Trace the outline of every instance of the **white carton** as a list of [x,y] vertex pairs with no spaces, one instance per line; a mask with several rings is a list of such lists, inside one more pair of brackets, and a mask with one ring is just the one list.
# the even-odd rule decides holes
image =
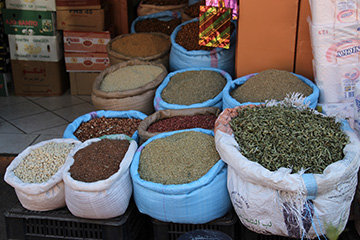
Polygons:
[[6,8],[9,9],[29,10],[38,11],[56,11],[56,1],[54,0],[6,0]]
[[55,36],[38,36],[16,35],[10,34],[8,35],[10,52],[10,59],[13,60],[42,61],[57,62],[62,59],[64,55],[63,50],[63,46],[62,37],[59,31]]

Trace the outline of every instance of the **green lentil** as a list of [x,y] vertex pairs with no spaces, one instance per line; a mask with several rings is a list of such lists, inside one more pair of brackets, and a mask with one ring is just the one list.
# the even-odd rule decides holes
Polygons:
[[284,70],[270,69],[259,73],[251,77],[246,81],[231,92],[230,95],[240,103],[249,102],[263,102],[274,99],[280,101],[284,99],[286,95],[291,93],[296,92],[300,93],[306,97],[310,95],[314,91],[311,87],[302,81],[296,76],[289,72]]
[[112,91],[124,91],[139,88],[156,79],[160,74],[163,70],[160,67],[151,65],[135,65],[131,66],[128,66],[120,68],[106,75],[102,82],[101,81],[100,90],[109,92]]
[[168,103],[172,104],[189,105],[197,103],[201,103],[213,98],[217,96],[223,89],[226,84],[226,79],[219,73],[214,71],[206,70],[202,70],[200,71],[186,71],[178,73],[172,76],[167,86],[163,90],[161,94],[163,100]]
[[201,132],[191,131],[185,131],[151,141],[142,151],[140,157],[139,167],[138,171],[141,178],[148,181],[165,184],[185,184],[196,180],[205,175],[217,161],[221,158],[216,150],[213,136]]

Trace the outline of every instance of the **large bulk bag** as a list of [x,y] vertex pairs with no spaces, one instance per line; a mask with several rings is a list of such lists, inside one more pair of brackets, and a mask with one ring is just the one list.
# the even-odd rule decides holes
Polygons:
[[[168,73],[168,72],[164,65],[135,60],[131,60],[108,67],[97,76],[94,82],[91,97],[94,107],[98,109],[118,111],[136,110],[146,114],[150,114],[154,112],[154,108],[152,102],[157,88],[162,82]],[[101,86],[106,76],[120,69],[132,66],[150,66],[159,68],[161,71],[159,75],[149,82],[144,85],[132,89],[121,91],[116,90],[112,91],[102,91]],[[135,79],[131,79],[130,76],[121,76],[121,78],[129,78],[129,81],[136,81],[140,76]],[[135,75],[139,75],[136,71]]]
[[[189,51],[187,50],[176,42],[176,36],[183,26],[192,22],[197,22],[200,20],[196,18],[185,22],[176,27],[170,37],[171,41],[171,46],[169,64],[170,72],[174,71],[187,68],[196,67],[208,67],[217,68],[223,70],[228,73],[232,76],[235,76],[235,59],[236,37],[236,27],[230,37],[230,49],[220,48],[215,48],[211,51],[199,50],[193,50]],[[232,21],[232,23],[236,26],[236,22]]]
[[[99,138],[90,139],[82,143],[71,151],[67,160],[63,174],[63,176],[65,187],[65,202],[70,212],[75,216],[84,218],[99,219],[106,219],[116,217],[124,214],[129,204],[132,193],[132,184],[129,169],[134,154],[138,146],[136,141],[127,136],[122,134],[116,135],[109,135]],[[106,179],[100,180],[93,182],[85,182],[74,179],[69,171],[74,162],[74,155],[80,150],[94,143],[102,140],[102,139],[125,140],[129,141],[130,143],[129,147],[119,166],[119,170]]]
[[[112,111],[98,110],[100,111],[91,112],[78,117],[72,122],[68,125],[64,132],[63,137],[66,138],[70,138],[78,140],[76,136],[74,134],[81,124],[90,121],[91,119],[103,117],[108,118],[122,118],[139,119],[144,120],[147,116],[147,115],[141,112],[135,110],[123,111]],[[135,132],[131,137],[138,142],[139,138],[137,131],[135,131]]]
[[161,95],[163,91],[167,86],[173,76],[179,73],[182,73],[190,71],[213,71],[221,74],[225,78],[227,83],[232,81],[230,74],[220,69],[214,68],[199,67],[197,68],[188,68],[175,71],[172,72],[167,75],[164,80],[159,86],[156,90],[154,99],[153,101],[154,107],[156,111],[168,109],[185,109],[189,108],[212,107],[217,107],[223,110],[222,97],[222,92],[213,98],[200,103],[196,103],[189,105],[185,105],[169,103],[164,101]]
[[238,111],[245,106],[238,106],[232,109],[227,108],[218,117],[215,128],[215,141],[216,147],[221,157],[228,165],[228,177],[227,186],[233,206],[243,225],[249,229],[260,234],[282,236],[296,238],[304,237],[312,239],[326,234],[327,226],[335,226],[340,233],[345,229],[357,183],[357,176],[360,163],[360,143],[358,138],[347,122],[342,119],[342,130],[349,138],[350,142],[343,148],[344,158],[327,166],[321,175],[303,172],[291,173],[291,169],[282,167],[275,171],[270,171],[258,163],[250,160],[243,156],[239,150],[239,145],[235,139],[233,132],[229,124],[230,120],[239,115]]
[[161,132],[149,132],[148,129],[152,124],[160,120],[175,117],[187,116],[208,115],[213,115],[217,117],[220,113],[220,109],[217,107],[200,107],[202,108],[198,108],[176,109],[172,109],[160,110],[155,112],[147,117],[139,124],[138,129],[138,134],[139,136],[141,141],[144,142],[150,138],[160,133]]
[[134,199],[139,211],[161,221],[178,223],[193,224],[203,224],[225,215],[231,208],[229,197],[226,189],[227,167],[221,159],[203,176],[197,180],[186,184],[173,184],[167,185],[152,182],[141,179],[138,171],[139,167],[140,157],[142,151],[148,144],[157,139],[163,138],[180,132],[191,131],[198,131],[213,136],[213,131],[204,129],[195,128],[191,129],[168,132],[159,134],[149,139],[139,147],[134,157],[130,170],[133,183]]
[[[33,158],[45,160],[45,154],[51,157],[53,162],[48,164],[42,163],[32,163],[33,165],[32,170],[37,165],[43,169],[46,173],[36,173],[37,177],[50,177],[48,176],[50,169],[48,168],[55,168],[56,164],[55,162],[59,162],[63,154],[59,152],[48,152],[43,149],[46,145],[51,143],[60,144],[66,144],[73,145],[74,148],[82,142],[74,139],[54,139],[43,141],[28,147],[17,156],[14,159],[7,168],[3,180],[13,187],[18,198],[22,206],[28,210],[37,211],[47,211],[65,207],[65,197],[64,184],[62,175],[65,168],[65,163],[67,156],[64,155],[62,159],[64,163],[49,179],[43,182],[25,182],[18,177],[13,171],[24,161],[31,161],[27,158],[36,151],[42,151],[35,154],[41,154],[32,157]],[[23,174],[31,174],[25,168]],[[65,151],[63,150],[59,149],[59,151]],[[44,169],[45,165],[47,169]],[[43,174],[45,176],[39,176]]]
[[[223,108],[233,108],[237,106],[253,104],[256,105],[262,104],[264,103],[256,102],[244,102],[240,103],[229,94],[238,87],[245,83],[247,80],[253,76],[257,75],[259,73],[254,73],[256,74],[250,74],[236,79],[230,82],[228,82],[223,91]],[[311,94],[304,99],[304,103],[309,103],[309,107],[314,109],[317,105],[319,97],[319,88],[310,80],[305,77],[298,74],[292,73],[290,73],[296,76],[302,81],[313,89],[313,90],[312,94]]]
[[[165,22],[174,20],[179,19],[181,19],[181,13],[177,11],[162,11],[164,12],[160,12],[147,15],[143,16],[139,16],[132,22],[130,30],[131,33],[136,33],[136,25],[140,22],[147,20],[155,19],[160,21],[164,21]],[[164,31],[163,33],[165,33]],[[171,35],[170,33],[169,35]]]
[[169,65],[169,56],[171,47],[171,43],[169,35],[163,33],[157,32],[144,32],[142,33],[136,33],[122,34],[112,39],[108,42],[106,46],[107,52],[111,65],[114,65],[131,60],[137,60],[151,62],[157,64],[163,64],[167,69]]
[[170,5],[162,5],[154,3],[147,3],[147,1],[143,0],[139,3],[137,10],[137,16],[143,16],[160,12],[169,11],[181,11],[187,6],[188,2],[186,1],[179,1],[178,4]]

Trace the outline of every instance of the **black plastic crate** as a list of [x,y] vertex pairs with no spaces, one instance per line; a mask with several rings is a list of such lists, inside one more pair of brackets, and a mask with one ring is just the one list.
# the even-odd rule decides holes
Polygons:
[[223,232],[230,236],[233,240],[241,239],[241,226],[238,217],[234,211],[231,211],[223,217],[216,219],[215,220],[205,224],[184,224],[165,222],[154,219],[151,220],[153,226],[153,230],[154,240],[176,240],[184,233],[200,229],[215,230]]
[[19,202],[4,213],[6,227],[7,239],[13,239],[39,240],[46,239],[86,239],[93,240],[97,239],[110,240],[148,240],[151,235],[151,222],[149,217],[140,213],[132,200],[126,212],[121,216],[109,219],[89,219],[79,218],[75,216],[66,208],[49,211],[30,211],[22,207]]

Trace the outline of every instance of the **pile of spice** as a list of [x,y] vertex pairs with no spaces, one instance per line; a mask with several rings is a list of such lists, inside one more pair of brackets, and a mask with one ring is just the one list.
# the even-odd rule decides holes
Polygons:
[[178,116],[167,118],[161,119],[153,123],[148,127],[147,131],[152,133],[157,132],[162,132],[180,130],[186,129],[195,128],[214,129],[215,122],[217,118],[215,115],[195,115],[193,116]]
[[161,94],[162,99],[166,102],[172,104],[189,105],[197,103],[201,103],[213,98],[217,96],[223,89],[226,84],[226,78],[219,73],[215,71],[207,70],[201,70],[199,71],[186,71],[178,73],[172,76],[168,84],[163,90]]
[[205,5],[205,0],[201,0],[201,1],[195,3],[185,8],[184,13],[191,17],[191,18],[195,18],[199,17],[200,11],[200,6],[205,6],[206,4]]
[[111,47],[114,51],[129,57],[148,57],[160,54],[164,52],[169,49],[171,44],[170,40],[159,35],[147,33],[133,33],[126,36],[118,38],[117,40],[112,42]]
[[342,122],[336,122],[334,118],[315,113],[312,109],[308,108],[302,110],[289,106],[277,105],[269,107],[264,106],[252,107],[246,107],[238,111],[238,116],[234,117],[229,123],[233,131],[235,139],[239,145],[241,154],[245,156],[249,160],[257,162],[269,170],[275,171],[281,167],[290,168],[294,174],[302,169],[309,173],[317,173],[321,174],[328,165],[344,158],[343,148],[349,142],[348,137],[340,128]]
[[[184,48],[189,51],[194,50],[201,50],[210,51],[214,49],[214,47],[210,47],[199,45],[199,21],[193,21],[195,22],[190,22],[182,26],[181,27],[181,28],[177,33],[174,41]],[[231,35],[235,28],[234,24],[232,22],[230,25],[230,35]]]
[[128,66],[120,68],[106,75],[102,81],[100,86],[100,90],[109,92],[112,91],[124,91],[134,89],[141,87],[154,80],[162,73],[163,69],[157,66],[153,65],[134,65],[132,66]]
[[161,20],[155,18],[151,18],[149,19],[145,19],[141,21],[138,21],[135,25],[135,31],[139,33],[142,32],[160,32],[165,34],[170,35],[177,26],[181,24],[181,19],[179,18],[175,18],[167,21]]
[[20,163],[14,170],[14,175],[18,177],[22,181],[28,183],[41,183],[46,182],[63,166],[70,151],[75,147],[75,143],[66,143],[48,142],[42,146],[31,151]]
[[305,83],[293,74],[284,70],[270,69],[259,73],[251,77],[241,85],[234,89],[230,94],[234,99],[241,103],[248,102],[263,102],[274,99],[278,101],[282,100],[289,94],[298,92],[299,93],[306,97],[312,94],[313,90],[310,86]]
[[178,5],[187,4],[188,2],[188,0],[143,0],[143,4],[150,4],[162,6],[173,5]]
[[200,132],[192,131],[186,131],[184,132],[176,133],[172,135],[154,140],[145,146],[140,155],[139,169],[138,169],[140,177],[144,180],[168,185],[169,184],[185,184],[196,180],[205,175],[212,167],[215,163],[219,161],[220,157],[215,147],[214,138],[213,136]]
[[126,153],[128,149],[130,144],[128,140],[116,140],[104,139],[97,142],[95,142],[81,149],[74,154],[74,162],[69,171],[73,179],[84,182],[94,182],[99,180],[103,180],[108,178],[119,170],[120,164]]
[[89,139],[94,138],[100,137],[105,135],[118,134],[124,134],[131,137],[134,134],[142,120],[141,119],[119,118],[112,118],[100,117],[98,118],[94,118],[86,122],[82,122],[74,133],[74,135],[78,140],[83,142]]

